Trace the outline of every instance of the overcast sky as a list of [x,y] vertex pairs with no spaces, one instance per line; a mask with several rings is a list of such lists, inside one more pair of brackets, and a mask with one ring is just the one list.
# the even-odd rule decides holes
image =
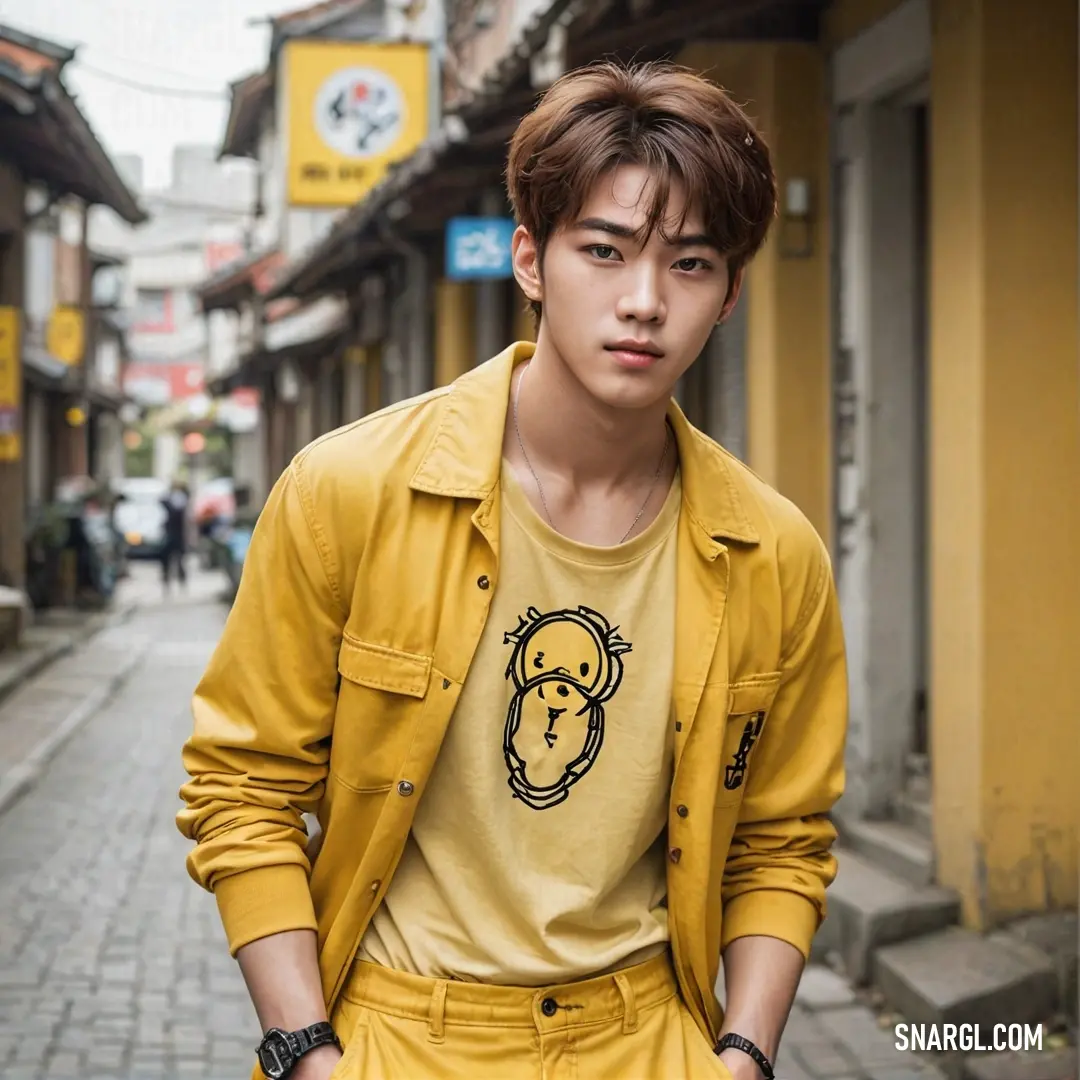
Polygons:
[[[110,154],[137,153],[143,157],[146,186],[159,188],[168,182],[172,148],[179,143],[220,143],[227,115],[227,83],[265,65],[269,36],[266,26],[249,26],[249,20],[309,6],[304,0],[0,0],[0,23],[79,49],[75,61],[65,69],[64,81]],[[140,83],[217,96],[206,99],[147,92],[115,82],[109,75]]]

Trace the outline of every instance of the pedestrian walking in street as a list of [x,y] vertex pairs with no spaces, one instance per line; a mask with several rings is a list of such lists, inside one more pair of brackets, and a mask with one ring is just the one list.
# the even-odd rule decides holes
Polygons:
[[[265,1032],[254,1075],[309,1080],[390,1078],[768,1078],[836,866],[829,812],[841,792],[847,713],[845,660],[838,606],[826,548],[802,512],[688,423],[672,391],[737,302],[746,266],[765,240],[777,203],[770,152],[746,114],[719,87],[679,67],[601,64],[564,75],[517,128],[505,176],[514,210],[513,272],[539,318],[536,344],[518,342],[439,392],[399,404],[324,437],[300,452],[277,482],[255,530],[231,619],[195,694],[179,828],[195,842],[188,870],[215,898]],[[726,1009],[714,993],[722,953]],[[308,838],[304,815],[318,815],[318,837]]]
[[165,594],[169,594],[174,575],[182,589],[187,587],[187,576],[185,562],[187,543],[189,496],[186,485],[179,479],[174,481],[168,494],[161,502],[166,515],[164,544],[161,552],[162,582]]

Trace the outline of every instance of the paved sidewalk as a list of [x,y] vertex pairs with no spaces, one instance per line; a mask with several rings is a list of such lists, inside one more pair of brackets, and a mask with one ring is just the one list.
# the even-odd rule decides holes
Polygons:
[[[139,663],[141,652],[125,639],[122,619],[111,622],[114,629],[101,629],[92,637],[82,634],[85,640],[72,639],[34,674],[14,685],[0,705],[0,814],[25,792],[37,779],[52,757],[81,725],[87,722],[107,701]],[[98,626],[109,626],[108,620]]]
[[24,630],[18,647],[0,651],[0,704],[23,684],[61,657],[65,656],[106,626],[122,620],[131,614],[132,605],[126,601],[117,603],[107,612],[57,611],[44,613],[36,624]]

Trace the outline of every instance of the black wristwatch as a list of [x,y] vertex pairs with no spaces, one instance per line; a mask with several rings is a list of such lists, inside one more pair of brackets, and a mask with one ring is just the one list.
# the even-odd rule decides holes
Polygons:
[[267,1031],[257,1049],[259,1064],[267,1080],[287,1080],[302,1057],[315,1048],[326,1045],[335,1045],[340,1049],[341,1045],[330,1023],[320,1022],[294,1032],[287,1032],[274,1027]]
[[752,1041],[734,1033],[728,1033],[719,1040],[714,1049],[715,1054],[719,1055],[725,1050],[730,1048],[739,1050],[752,1058],[758,1066],[765,1080],[775,1080],[775,1075],[773,1067],[769,1060]]

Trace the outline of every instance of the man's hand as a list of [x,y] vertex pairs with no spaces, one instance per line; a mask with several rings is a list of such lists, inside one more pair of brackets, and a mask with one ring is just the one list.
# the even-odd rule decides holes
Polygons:
[[329,1080],[336,1066],[342,1057],[342,1052],[332,1045],[328,1045],[314,1049],[302,1057],[291,1075],[290,1080]]

